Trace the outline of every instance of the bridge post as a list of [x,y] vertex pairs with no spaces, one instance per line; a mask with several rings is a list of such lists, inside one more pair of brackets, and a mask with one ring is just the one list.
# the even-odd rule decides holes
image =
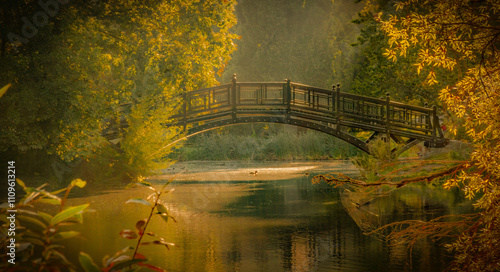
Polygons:
[[386,94],[386,133],[389,138],[390,135],[390,94],[388,91]]
[[390,152],[390,143],[391,139],[390,126],[390,94],[388,91],[386,94],[386,127],[387,147],[389,154]]
[[187,122],[187,106],[189,102],[188,101],[188,95],[186,90],[184,87],[184,91],[182,95],[183,97],[183,128],[184,132],[186,132]]
[[[336,88],[336,130],[339,131],[340,131],[340,113],[341,115],[340,108],[340,83],[337,83]],[[335,90],[335,85],[333,85],[332,88],[333,89]]]
[[[432,131],[433,127],[433,121],[434,123],[433,116],[427,115],[426,116],[426,122],[428,125],[427,129],[425,133],[426,135],[430,132],[427,131]],[[428,103],[429,102],[425,102],[424,105],[425,108],[429,108]]]
[[233,74],[232,81],[231,94],[231,98],[230,102],[232,107],[232,118],[234,122],[236,119],[236,113],[237,107],[236,109],[237,101],[236,97],[237,93],[237,81],[236,74]]
[[437,113],[437,106],[435,105],[433,105],[432,110],[433,108],[432,124],[432,134],[433,140],[436,140],[436,134],[438,122]]
[[291,88],[290,79],[286,79],[286,96],[285,94],[287,106],[286,113],[286,119],[288,123],[290,121],[291,105],[291,97],[292,99],[291,92]]

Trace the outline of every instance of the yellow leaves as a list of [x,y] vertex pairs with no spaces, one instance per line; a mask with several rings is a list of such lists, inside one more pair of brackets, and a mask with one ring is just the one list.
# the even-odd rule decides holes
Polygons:
[[379,5],[375,2],[377,1],[371,0],[366,0],[362,11],[360,12],[364,14],[365,14],[373,12],[379,10]]
[[437,79],[436,81],[436,76],[434,71],[431,70],[428,75],[426,79],[426,84],[431,85],[438,83]]
[[0,89],[0,98],[2,97],[11,86],[10,82],[9,84],[8,84]]
[[[70,20],[64,34],[64,41],[60,44],[61,55],[65,56],[64,65],[75,75],[70,88],[71,98],[68,108],[70,113],[64,123],[67,128],[59,134],[57,153],[68,160],[75,157],[83,157],[101,147],[102,143],[98,133],[101,120],[109,118],[109,108],[130,100],[142,105],[140,116],[133,116],[129,119],[138,123],[129,129],[132,137],[123,140],[133,161],[143,161],[146,153],[164,145],[174,134],[165,136],[161,122],[168,119],[175,106],[169,105],[171,112],[156,112],[154,105],[160,101],[167,101],[183,86],[193,88],[202,84],[211,85],[217,82],[213,67],[223,67],[218,71],[220,76],[235,47],[233,40],[241,38],[228,30],[236,24],[234,12],[235,0],[228,3],[212,0],[202,6],[197,4],[200,1],[160,1],[158,5],[147,5],[141,2],[116,1],[114,5],[104,5],[106,16],[75,16],[76,20]],[[169,149],[154,159],[161,159]],[[220,29],[207,27],[217,25]]]
[[[407,16],[392,16],[386,20],[381,22],[381,29],[387,34],[389,47],[383,55],[394,62],[398,56],[404,56],[409,48],[414,45],[419,46],[418,56],[414,64],[417,74],[421,74],[427,67],[431,69],[425,79],[425,84],[432,85],[438,83],[437,72],[439,68],[449,71],[453,71],[459,66],[468,71],[463,74],[457,73],[453,76],[458,77],[453,87],[447,87],[440,91],[439,97],[448,111],[461,120],[466,132],[475,144],[475,152],[472,157],[472,166],[476,167],[475,171],[464,171],[458,177],[446,181],[443,187],[448,188],[460,185],[468,198],[472,199],[480,192],[487,193],[492,183],[492,179],[482,175],[478,171],[484,171],[490,175],[496,175],[496,179],[500,178],[500,150],[495,149],[500,141],[500,83],[500,64],[497,49],[490,46],[492,42],[491,37],[497,37],[493,31],[488,16],[498,15],[500,8],[498,1],[487,1],[482,4],[491,7],[485,15],[469,5],[471,1],[431,1],[407,0],[396,3],[396,11],[407,11]],[[425,12],[416,13],[414,9],[408,7],[420,5]],[[451,133],[456,133],[458,127],[448,126]]]
[[118,58],[113,58],[112,62],[113,66],[118,66],[123,65],[123,58],[117,57]]
[[425,65],[421,62],[419,63],[417,63],[413,65],[417,66],[417,74],[420,74],[421,70],[424,66]]
[[104,59],[106,61],[111,61],[112,59],[112,58],[111,54],[102,54],[102,59]]
[[386,49],[386,50],[387,51],[382,54],[387,57],[389,59],[393,61],[396,61],[397,59],[396,53],[395,51],[390,49]]
[[452,71],[457,64],[457,62],[455,60],[451,59],[444,59],[441,66],[446,69],[450,71]]
[[443,188],[448,189],[452,189],[450,188],[457,187],[459,184],[459,180],[457,179],[449,179],[443,184]]
[[450,189],[454,187],[461,187],[465,194],[465,197],[470,200],[474,198],[477,193],[484,192],[486,187],[491,181],[482,177],[477,173],[468,173],[463,170],[453,178],[447,179],[443,186],[446,189]]
[[408,3],[403,2],[405,1],[399,1],[401,2],[397,2],[395,5],[397,11],[404,9],[407,4]]

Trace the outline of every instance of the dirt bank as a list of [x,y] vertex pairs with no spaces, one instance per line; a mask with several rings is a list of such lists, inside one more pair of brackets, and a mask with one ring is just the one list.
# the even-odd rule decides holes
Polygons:
[[311,176],[316,174],[333,172],[342,170],[344,174],[346,169],[351,170],[353,175],[357,173],[355,167],[348,161],[335,161],[335,164],[330,161],[287,162],[250,162],[228,161],[192,161],[176,163],[163,171],[164,173],[160,175],[150,177],[149,179],[168,179],[173,178],[177,181],[218,181],[229,180],[233,181],[256,180],[270,180],[289,179],[304,176]]

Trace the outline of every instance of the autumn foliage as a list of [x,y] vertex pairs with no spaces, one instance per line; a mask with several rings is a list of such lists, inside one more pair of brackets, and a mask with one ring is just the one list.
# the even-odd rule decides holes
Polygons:
[[[457,74],[457,80],[440,91],[439,97],[444,109],[455,118],[463,120],[463,125],[474,146],[474,150],[465,168],[448,179],[444,184],[445,188],[460,187],[468,198],[474,199],[479,217],[475,220],[471,221],[448,247],[454,252],[455,258],[451,269],[463,271],[498,271],[500,267],[500,182],[500,57],[499,53],[500,37],[500,2],[493,0],[480,1],[464,0],[445,1],[423,0],[409,0],[396,3],[396,13],[390,16],[380,13],[376,17],[388,38],[389,46],[384,55],[395,61],[405,56],[410,48],[418,48],[418,56],[414,64],[417,73],[426,72],[426,84],[432,85],[438,83],[437,70],[446,71]],[[452,127],[451,131],[456,133],[457,127]]]

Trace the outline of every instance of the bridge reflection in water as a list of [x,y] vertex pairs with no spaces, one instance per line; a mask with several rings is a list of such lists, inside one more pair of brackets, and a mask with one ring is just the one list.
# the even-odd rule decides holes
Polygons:
[[[437,114],[436,105],[431,108],[408,105],[390,100],[389,94],[383,99],[364,96],[341,92],[339,84],[330,90],[294,83],[287,80],[283,82],[245,83],[237,82],[235,74],[231,83],[214,87],[185,92],[180,101],[180,112],[172,116],[174,125],[183,126],[187,137],[206,131],[220,127],[237,124],[262,122],[287,124],[317,130],[337,137],[370,154],[368,143],[379,136],[398,145],[392,152],[402,152],[423,141],[427,147],[443,147],[449,142],[444,137]],[[367,139],[361,139],[349,133],[352,129],[371,132]],[[113,134],[109,130],[103,134],[109,139],[113,138]]]

